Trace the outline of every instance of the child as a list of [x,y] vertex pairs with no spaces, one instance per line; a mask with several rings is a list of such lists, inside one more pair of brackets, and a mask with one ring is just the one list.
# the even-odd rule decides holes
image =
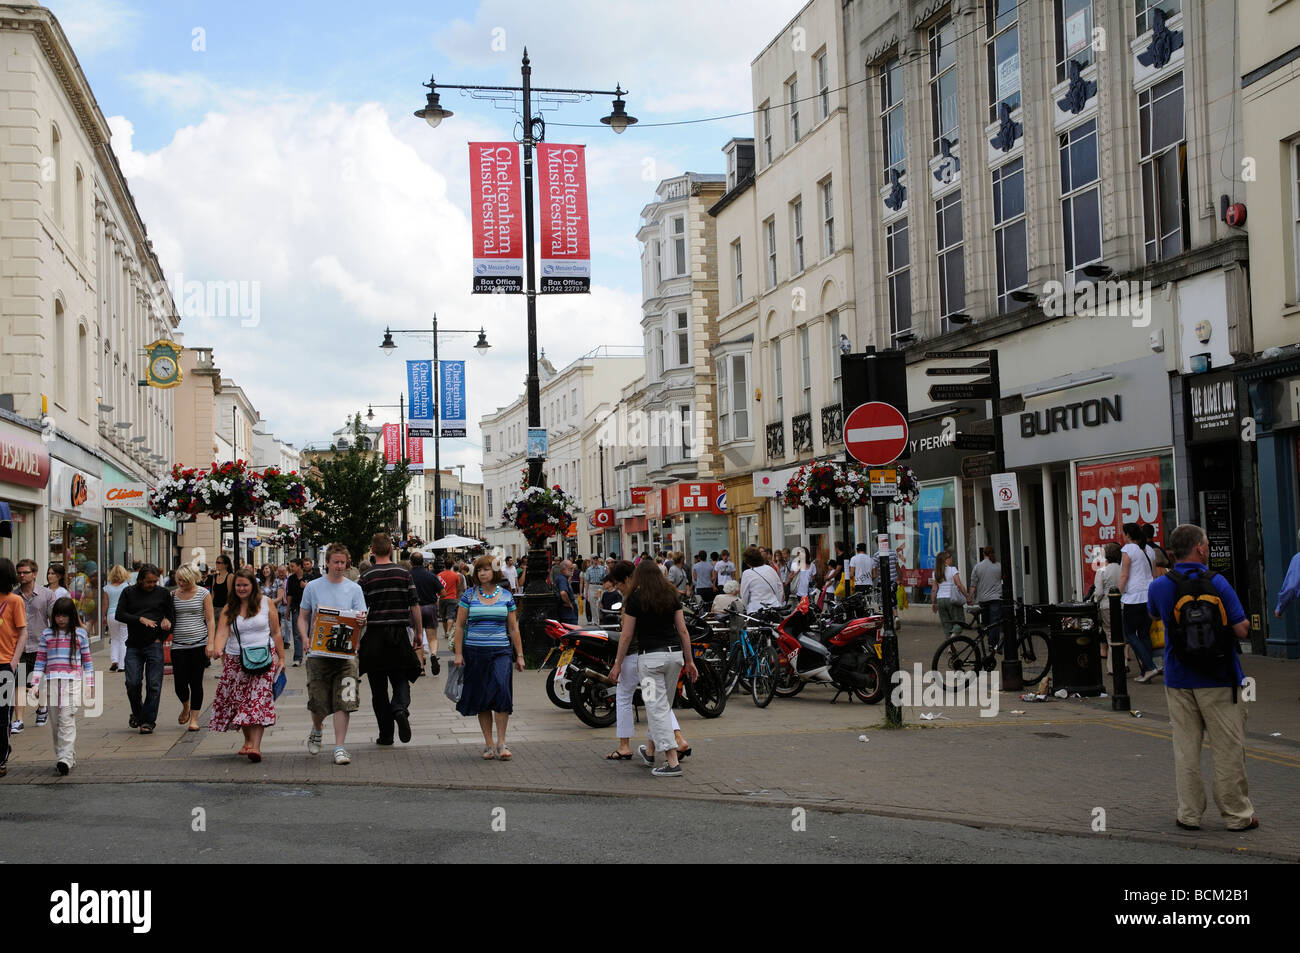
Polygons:
[[618,625],[620,618],[620,613],[612,607],[622,603],[622,596],[607,575],[601,584],[600,616],[599,625]]
[[76,711],[77,703],[83,696],[77,681],[79,663],[87,692],[93,690],[93,664],[86,630],[77,625],[78,616],[75,604],[71,598],[65,596],[56,600],[50,612],[50,625],[41,635],[32,677],[32,689],[38,688],[43,676],[51,682],[47,692],[49,705],[58,712],[51,721],[58,773],[66,776],[75,764]]

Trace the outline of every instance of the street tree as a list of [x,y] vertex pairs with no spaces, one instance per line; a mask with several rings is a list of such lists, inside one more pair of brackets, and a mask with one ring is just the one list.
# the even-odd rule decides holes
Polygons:
[[388,471],[379,452],[365,448],[368,444],[359,412],[351,422],[352,438],[346,447],[334,446],[329,459],[318,459],[306,481],[317,502],[315,508],[301,517],[299,521],[303,537],[316,546],[339,542],[347,546],[354,564],[359,563],[376,532],[390,531],[397,523],[410,479],[407,463],[404,459]]

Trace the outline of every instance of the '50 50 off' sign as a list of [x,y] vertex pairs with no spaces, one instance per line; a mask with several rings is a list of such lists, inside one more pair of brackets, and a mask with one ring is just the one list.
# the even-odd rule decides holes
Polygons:
[[1159,458],[1155,456],[1111,463],[1077,467],[1078,507],[1082,553],[1082,575],[1084,591],[1092,582],[1095,572],[1106,564],[1104,552],[1106,544],[1114,542],[1122,546],[1127,542],[1121,529],[1124,523],[1135,523],[1153,526],[1156,542],[1163,544],[1162,490]]

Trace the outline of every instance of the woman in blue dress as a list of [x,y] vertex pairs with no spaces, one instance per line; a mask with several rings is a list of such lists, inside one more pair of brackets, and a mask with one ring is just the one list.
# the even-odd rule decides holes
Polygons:
[[[486,745],[482,755],[483,760],[511,761],[512,753],[506,745],[507,722],[513,709],[512,692],[513,666],[523,672],[524,660],[514,598],[489,554],[475,560],[473,571],[475,585],[466,589],[460,601],[454,631],[454,665],[464,667],[464,682],[457,710],[462,716],[477,715]],[[493,721],[496,725],[496,742],[493,738]]]

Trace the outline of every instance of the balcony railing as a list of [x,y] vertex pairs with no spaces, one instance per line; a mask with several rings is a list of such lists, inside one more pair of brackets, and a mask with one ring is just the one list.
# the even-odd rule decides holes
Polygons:
[[812,452],[814,447],[812,416],[809,412],[793,416],[792,421],[792,445],[795,453]]
[[785,458],[785,433],[784,422],[776,422],[766,425],[766,446],[768,458],[779,460]]
[[823,443],[826,446],[843,442],[844,419],[842,406],[839,402],[822,408],[821,413],[821,420]]

